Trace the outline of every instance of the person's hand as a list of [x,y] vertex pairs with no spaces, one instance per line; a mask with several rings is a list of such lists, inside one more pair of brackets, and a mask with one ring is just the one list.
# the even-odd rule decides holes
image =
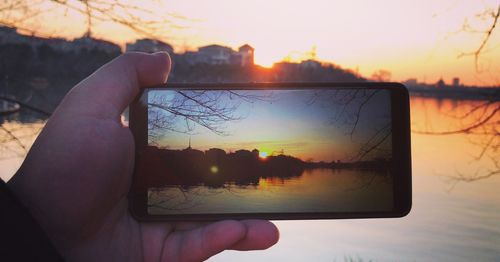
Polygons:
[[279,237],[278,229],[270,222],[261,220],[223,221],[210,224],[190,223],[140,223],[129,215],[126,198],[130,186],[134,163],[134,142],[130,130],[121,124],[121,114],[143,87],[158,85],[166,81],[170,68],[170,59],[167,53],[158,53],[151,55],[139,53],[128,53],[115,59],[81,82],[70,91],[56,110],[35,142],[18,172],[9,182],[9,186],[28,208],[66,260],[71,261],[197,261],[205,259],[226,249],[243,250],[265,249],[275,244]]

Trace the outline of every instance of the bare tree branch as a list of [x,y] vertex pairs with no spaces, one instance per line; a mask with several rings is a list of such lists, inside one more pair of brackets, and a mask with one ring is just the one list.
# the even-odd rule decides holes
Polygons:
[[471,29],[467,22],[465,23],[462,29],[463,31],[475,33],[483,33],[484,35],[483,39],[479,45],[477,49],[471,52],[464,52],[458,55],[458,59],[465,56],[474,56],[475,66],[476,72],[482,72],[479,68],[479,60],[480,56],[483,52],[485,47],[488,43],[492,35],[495,30],[500,14],[500,4],[499,4],[496,11],[490,11],[492,12],[487,11],[490,15],[492,19],[491,24],[486,31],[482,31]]
[[[495,117],[497,112],[500,111],[500,105],[498,105],[495,109],[487,114],[486,117],[482,118],[481,120],[467,126],[460,129],[453,130],[447,131],[427,131],[413,130],[411,131],[418,134],[437,135],[449,135],[465,133],[468,134],[472,133],[475,130],[482,127]],[[494,122],[494,124],[498,124],[498,122]]]
[[307,104],[311,105],[321,100],[331,104],[338,109],[332,116],[331,124],[340,124],[346,128],[346,135],[350,136],[351,141],[358,140],[362,140],[358,151],[352,156],[352,160],[360,160],[365,158],[370,155],[371,156],[377,155],[392,158],[390,150],[386,150],[387,145],[391,141],[392,129],[392,124],[389,120],[381,126],[376,126],[374,130],[369,134],[368,138],[360,137],[354,137],[359,131],[358,126],[362,117],[365,117],[366,112],[370,110],[369,105],[382,90],[367,90],[354,89],[350,90],[342,90],[319,92],[314,93],[308,100]]
[[[467,175],[457,171],[454,175],[447,176],[447,180],[451,184],[450,191],[454,188],[457,183],[462,182],[471,182],[486,179],[500,174],[500,159],[498,157],[500,146],[500,99],[496,96],[484,102],[479,102],[466,110],[465,113],[457,113],[454,115],[446,115],[459,121],[459,127],[454,129],[444,131],[428,130],[412,130],[412,133],[428,135],[467,135],[470,143],[480,148],[480,151],[474,155],[472,161],[480,161],[487,156],[493,168],[486,170],[476,170],[476,172]],[[454,112],[461,112],[462,110],[455,109]]]
[[195,127],[195,125],[199,125],[218,135],[228,135],[224,129],[228,122],[240,120],[245,116],[238,115],[234,115],[241,103],[251,103],[255,101],[272,101],[272,96],[269,94],[261,95],[249,93],[224,90],[219,91],[199,90],[191,91],[176,91],[174,97],[167,98],[161,94],[151,97],[148,103],[148,131],[150,142],[153,143],[167,131],[182,133],[191,134]]
[[[0,25],[14,27],[32,33],[38,33],[37,29],[33,27],[33,19],[53,12],[60,11],[66,16],[69,10],[81,14],[85,20],[86,28],[86,33],[88,36],[97,25],[93,21],[109,22],[120,25],[133,31],[140,35],[155,39],[161,39],[168,38],[170,32],[174,29],[184,29],[188,26],[183,26],[182,23],[195,21],[189,19],[182,15],[165,12],[162,11],[162,2],[155,0],[128,2],[113,0],[106,1],[100,0],[39,0],[29,1],[7,0],[0,3]],[[153,6],[157,6],[158,8],[151,8],[143,7],[148,5]]]

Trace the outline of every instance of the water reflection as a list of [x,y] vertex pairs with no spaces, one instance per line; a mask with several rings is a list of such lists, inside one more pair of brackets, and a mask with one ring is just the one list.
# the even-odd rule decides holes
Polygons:
[[[500,149],[500,131],[498,130],[500,121],[500,103],[499,98],[483,101],[430,100],[432,99],[412,98],[412,104],[413,108],[412,115],[414,120],[412,124],[412,129],[414,134],[423,134],[436,136],[438,144],[444,147],[453,147],[457,149],[448,153],[450,154],[445,161],[450,161],[455,163],[456,168],[455,172],[451,172],[446,175],[452,187],[460,182],[470,182],[488,178],[492,176],[500,174],[500,159],[498,150]],[[468,139],[468,145],[461,145],[460,141],[464,138]]]
[[38,134],[44,126],[45,122],[39,115],[21,110],[20,112],[6,116],[0,117],[0,166],[2,167],[0,170],[0,178],[7,181],[15,172],[21,163]]
[[392,176],[388,173],[374,171],[350,169],[306,169],[300,176],[286,179],[277,177],[260,178],[257,185],[244,186],[233,184],[225,184],[224,188],[212,188],[204,186],[195,186],[188,189],[172,186],[150,189],[148,193],[148,212],[152,214],[167,214],[226,213],[230,210],[235,213],[264,212],[360,212],[391,210],[393,201]]

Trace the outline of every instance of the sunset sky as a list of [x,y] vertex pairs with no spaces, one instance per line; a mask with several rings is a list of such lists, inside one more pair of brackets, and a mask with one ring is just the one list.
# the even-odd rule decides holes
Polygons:
[[[196,50],[198,46],[215,43],[235,48],[246,43],[255,47],[255,62],[266,67],[284,59],[295,61],[310,58],[314,48],[318,60],[334,63],[358,72],[368,78],[377,70],[384,69],[392,72],[392,80],[401,81],[414,77],[423,82],[433,83],[442,77],[448,84],[453,77],[460,77],[463,83],[477,85],[499,85],[500,81],[500,33],[495,30],[479,61],[480,74],[476,71],[473,56],[457,58],[461,53],[475,50],[484,38],[484,34],[460,32],[465,20],[474,30],[486,30],[492,23],[491,15],[476,16],[488,10],[496,11],[499,1],[487,0],[479,1],[461,0],[426,0],[340,1],[320,0],[300,1],[278,0],[255,0],[251,1],[217,0],[212,1],[194,0],[190,1],[168,0],[162,1],[129,1],[156,13],[167,14],[173,24],[165,26],[164,40],[172,44],[177,52]],[[72,11],[58,10],[26,22],[27,27],[31,24],[41,34],[71,38],[81,36],[85,30],[85,16]],[[128,29],[109,22],[94,21],[94,36],[117,42],[122,45],[139,37]]]
[[[169,130],[162,131],[163,136],[155,141],[158,146],[176,150],[187,148],[191,137],[191,148],[205,151],[211,148],[220,148],[228,152],[243,149],[250,150],[257,149],[270,155],[286,154],[298,157],[305,161],[309,160],[330,162],[334,160],[349,161],[359,152],[360,148],[381,128],[390,123],[390,99],[389,92],[384,90],[380,91],[368,100],[360,115],[359,121],[352,139],[349,134],[351,125],[345,123],[354,120],[353,115],[358,109],[365,97],[356,98],[344,108],[337,100],[338,97],[348,97],[354,90],[329,91],[285,90],[275,91],[264,99],[243,100],[234,96],[224,95],[218,99],[218,104],[223,104],[225,108],[237,107],[229,113],[233,116],[240,119],[233,121],[225,121],[219,125],[225,135],[218,135],[204,127],[195,124],[189,134],[181,133],[187,129],[185,117],[169,118]],[[186,112],[192,112],[199,109],[198,105],[187,100],[173,91],[159,90],[149,92],[148,97],[149,103],[158,103],[158,101],[173,108],[182,105]],[[244,95],[260,95],[259,91],[238,91]],[[161,113],[170,116],[166,111],[160,109]],[[151,113],[149,120],[156,119]],[[206,101],[202,97],[197,101]],[[170,132],[173,129],[181,132]]]

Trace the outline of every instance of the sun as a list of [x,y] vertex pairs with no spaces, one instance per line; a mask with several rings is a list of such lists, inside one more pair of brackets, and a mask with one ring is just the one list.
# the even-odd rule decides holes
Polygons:
[[260,151],[262,152],[259,152],[259,157],[262,159],[266,159],[268,157],[268,153],[264,151]]

